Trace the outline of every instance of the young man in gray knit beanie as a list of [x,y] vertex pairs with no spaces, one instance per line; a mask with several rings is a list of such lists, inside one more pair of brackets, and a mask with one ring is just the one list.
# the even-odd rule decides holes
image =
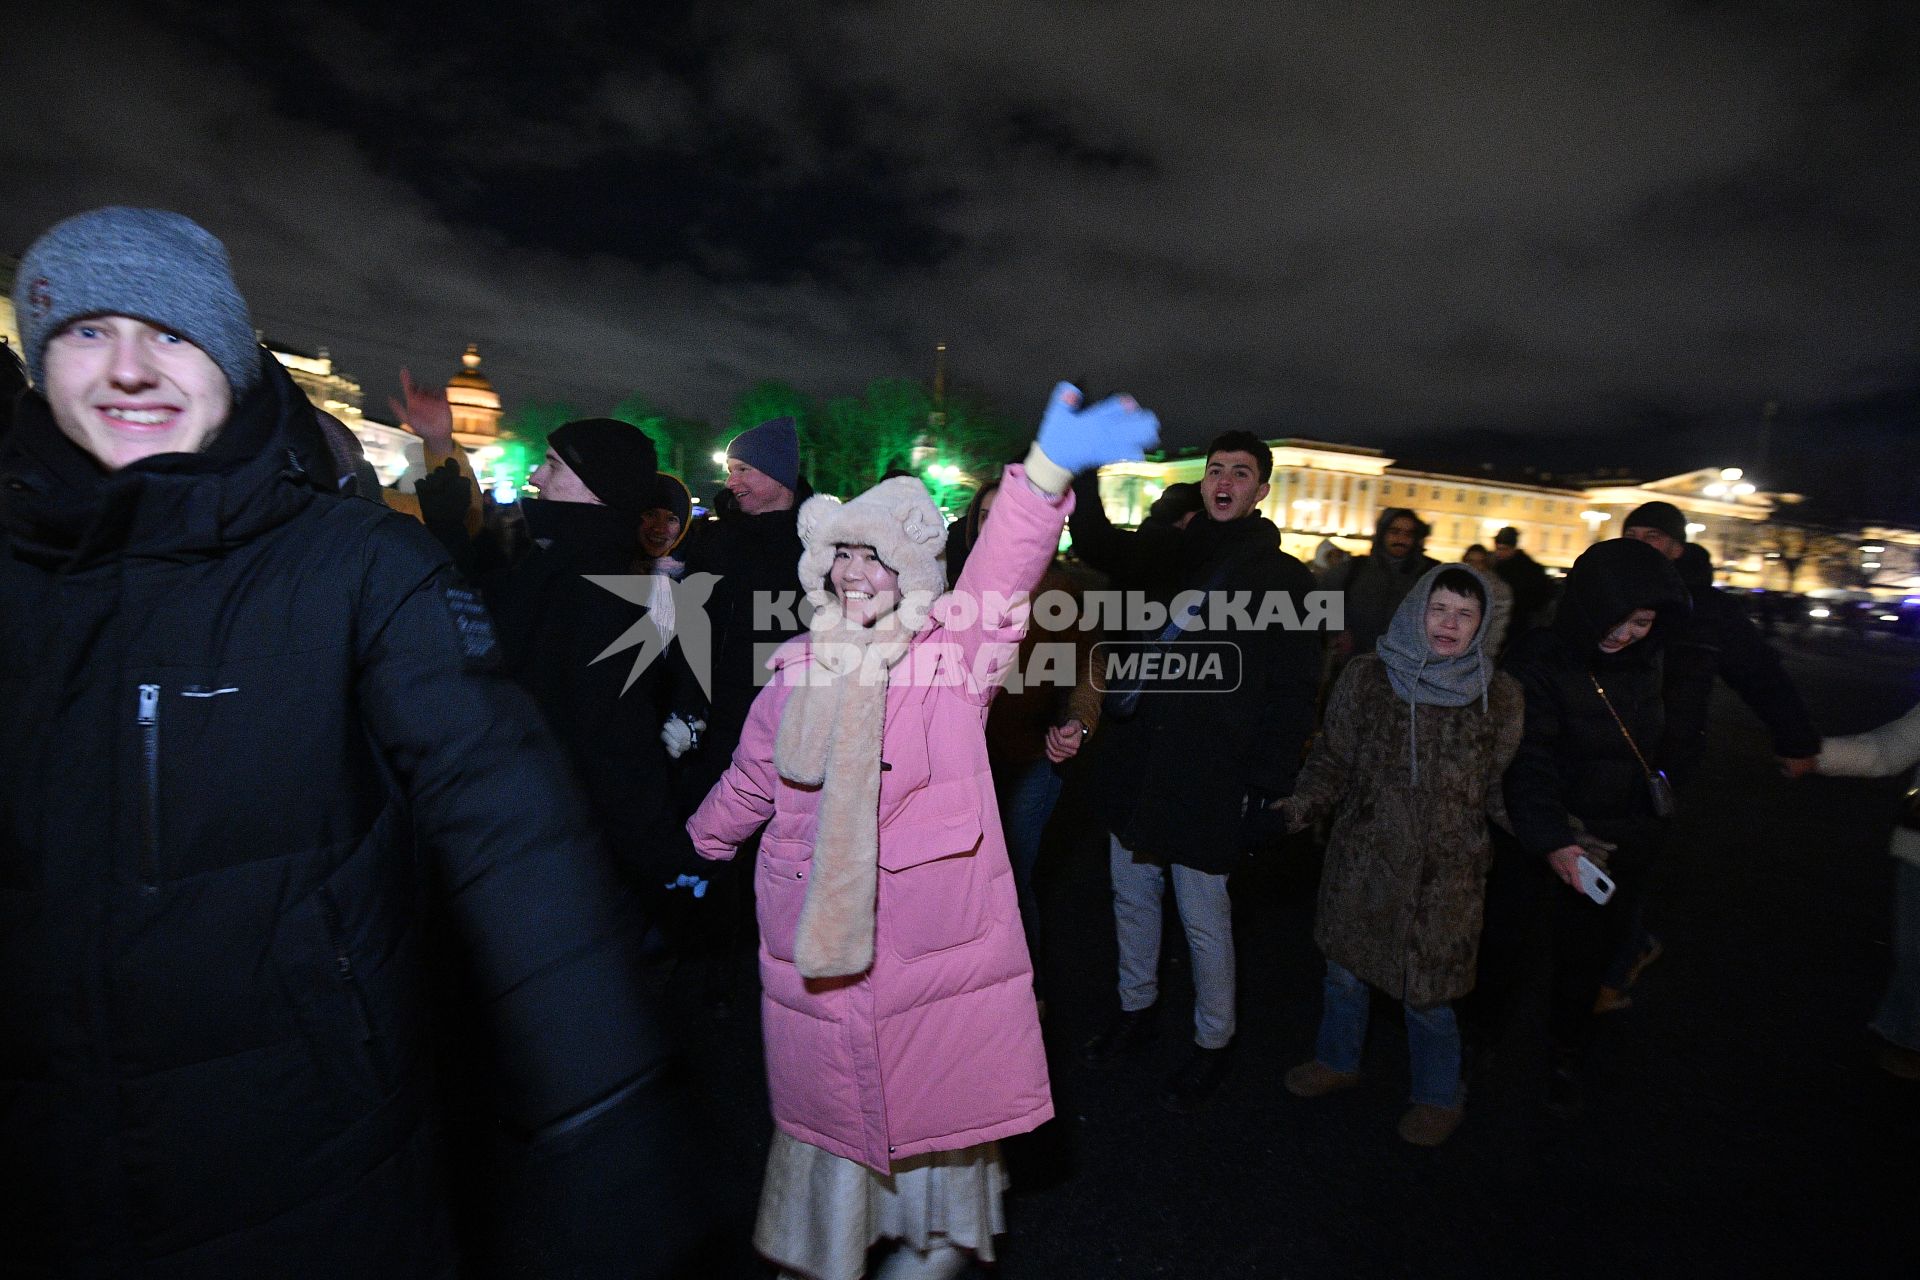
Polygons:
[[160,210],[108,207],[67,218],[40,237],[28,250],[17,273],[14,298],[30,378],[47,400],[62,431],[110,472],[155,454],[199,451],[217,434],[237,401],[259,381],[261,353],[222,243],[183,215]]

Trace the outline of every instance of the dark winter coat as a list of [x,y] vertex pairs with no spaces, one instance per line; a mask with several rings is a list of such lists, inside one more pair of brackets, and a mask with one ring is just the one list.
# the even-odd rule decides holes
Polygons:
[[1511,555],[1503,559],[1496,557],[1493,563],[1494,571],[1513,593],[1512,618],[1508,634],[1513,637],[1546,621],[1554,602],[1554,584],[1544,568],[1523,550],[1516,548]]
[[1774,651],[1768,646],[1738,600],[1714,589],[1711,562],[1704,548],[1690,543],[1676,565],[1691,600],[1691,614],[1675,628],[1666,645],[1664,694],[1667,723],[1660,754],[1675,783],[1684,782],[1704,754],[1713,683],[1717,675],[1742,698],[1768,728],[1776,755],[1792,758],[1814,756],[1822,745],[1803,703]]
[[[338,497],[310,407],[277,364],[263,357],[263,375],[206,453],[149,459],[108,477],[59,433],[43,400],[29,395],[0,457],[0,825],[0,1257],[9,1276],[420,1276],[445,1274],[453,1262],[430,1109],[414,835],[450,896],[492,1018],[513,1128],[542,1136],[545,1155],[590,1154],[654,1100],[660,1053],[640,1004],[619,897],[558,753],[524,694],[494,670],[486,615],[421,526],[360,498]],[[611,1169],[649,1168],[654,1153],[630,1146]],[[545,1176],[558,1191],[570,1166],[562,1159]],[[636,1205],[602,1205],[639,1221]]]
[[[1369,554],[1352,558],[1333,578],[1344,595],[1345,630],[1352,642],[1352,653],[1370,653],[1386,630],[1402,600],[1427,571],[1439,563],[1423,552],[1428,526],[1409,508],[1386,508],[1378,518]],[[1386,530],[1394,519],[1408,516],[1419,524],[1415,540],[1407,554],[1398,558],[1388,555],[1385,548]]]
[[[1228,873],[1237,864],[1243,803],[1250,791],[1274,798],[1290,790],[1312,728],[1323,633],[1277,627],[1242,631],[1231,618],[1223,631],[1200,625],[1171,642],[1171,647],[1225,641],[1239,646],[1242,682],[1233,692],[1145,692],[1130,719],[1107,718],[1093,742],[1100,816],[1127,848],[1212,874]],[[1249,594],[1248,614],[1254,618],[1268,593],[1284,593],[1302,619],[1314,581],[1305,566],[1279,549],[1278,529],[1261,515],[1223,523],[1198,514],[1184,530],[1157,524],[1128,532],[1110,524],[1093,489],[1083,479],[1070,525],[1075,551],[1092,567],[1110,575],[1118,588],[1139,590],[1164,604],[1179,592],[1206,587],[1221,565],[1231,566],[1218,590]]]
[[1419,705],[1420,779],[1414,784],[1409,755],[1409,718],[1416,710],[1394,692],[1380,658],[1364,654],[1350,662],[1333,689],[1321,733],[1294,786],[1295,812],[1309,823],[1331,812],[1333,823],[1322,874],[1314,937],[1325,955],[1377,989],[1420,1007],[1461,997],[1473,987],[1487,872],[1493,858],[1487,823],[1507,823],[1499,780],[1519,744],[1524,712],[1519,684],[1502,672],[1489,682],[1486,708],[1477,700],[1460,707]]
[[[803,483],[791,508],[751,516],[734,508],[692,526],[679,552],[689,578],[702,572],[718,575],[706,608],[712,630],[711,701],[704,710],[684,686],[676,701],[683,714],[700,715],[707,723],[699,749],[683,760],[682,807],[690,811],[727,767],[754,700],[766,680],[765,662],[779,645],[802,630],[797,610],[800,594],[798,568],[803,548],[797,529],[798,508],[810,492]],[[755,597],[783,605],[755,621]]]
[[[1520,682],[1525,698],[1525,731],[1504,780],[1505,799],[1516,836],[1529,853],[1543,855],[1575,843],[1576,821],[1605,839],[1621,843],[1627,860],[1656,840],[1660,824],[1653,812],[1645,773],[1627,734],[1655,769],[1664,727],[1661,649],[1687,609],[1685,592],[1670,561],[1647,544],[1624,538],[1599,543],[1582,554],[1569,575],[1553,626],[1530,631],[1508,647],[1504,668]],[[1657,618],[1649,635],[1615,655],[1604,654],[1597,648],[1606,634],[1640,608],[1653,608]],[[1608,701],[1626,728],[1626,735],[1607,708]]]
[[646,617],[646,607],[588,580],[587,575],[634,577],[635,537],[632,517],[592,504],[530,500],[524,507],[533,544],[509,562],[480,558],[475,577],[496,624],[508,671],[532,694],[569,756],[595,819],[615,859],[632,884],[651,892],[693,861],[674,794],[670,761],[660,737],[668,694],[680,656],[676,640],[632,676],[640,644],[600,657]]

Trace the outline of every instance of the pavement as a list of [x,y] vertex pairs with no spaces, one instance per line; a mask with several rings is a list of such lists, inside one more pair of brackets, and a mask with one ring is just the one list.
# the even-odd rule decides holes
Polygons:
[[[1902,780],[1779,779],[1760,724],[1722,689],[1713,716],[1713,750],[1677,817],[1666,885],[1649,918],[1666,954],[1642,976],[1632,1008],[1605,1018],[1591,1062],[1589,1110],[1577,1122],[1554,1122],[1544,1110],[1544,1029],[1538,1016],[1520,1019],[1474,1086],[1462,1128],[1440,1149],[1413,1149],[1394,1133],[1408,1087],[1405,1037],[1396,1005],[1377,1000],[1361,1086],[1316,1102],[1287,1095],[1280,1077],[1311,1053],[1323,963],[1310,937],[1319,850],[1304,837],[1250,863],[1234,880],[1240,973],[1239,1031],[1228,1081],[1206,1110],[1182,1118],[1156,1105],[1160,1084],[1185,1055],[1192,996],[1176,925],[1169,933],[1160,1038],[1136,1057],[1099,1072],[1082,1067],[1074,1051],[1112,1015],[1115,960],[1102,831],[1071,781],[1051,829],[1040,872],[1049,1044],[1058,1119],[1006,1148],[1015,1183],[997,1264],[975,1271],[1015,1280],[1154,1277],[1754,1276],[1813,1270],[1828,1276],[1920,1275],[1920,1087],[1880,1073],[1866,1025],[1887,974],[1892,868],[1885,846]],[[666,1008],[698,1087],[718,1229],[690,1275],[765,1279],[748,1243],[771,1126],[761,1068],[752,956],[739,955],[724,970],[737,995],[731,1017],[716,1020],[686,970],[666,987]],[[1920,701],[1920,646],[1891,636],[1814,631],[1779,645],[1822,733],[1872,728]]]

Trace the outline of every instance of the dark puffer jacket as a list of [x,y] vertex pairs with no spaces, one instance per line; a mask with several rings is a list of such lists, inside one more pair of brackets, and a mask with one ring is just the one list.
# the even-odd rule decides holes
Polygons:
[[[591,504],[527,499],[521,506],[534,544],[516,557],[503,557],[488,543],[472,559],[475,580],[497,625],[507,668],[532,695],[568,754],[594,817],[627,881],[648,903],[674,874],[694,862],[672,789],[670,761],[659,734],[675,673],[682,661],[677,638],[657,650],[658,636],[634,632],[648,608],[590,581],[588,576],[635,576],[634,521],[616,510]],[[624,638],[631,647],[600,657]],[[636,675],[633,665],[642,655],[651,655]]]
[[[626,913],[560,757],[524,694],[494,671],[487,618],[423,528],[368,501],[337,497],[309,406],[279,367],[263,356],[263,375],[206,454],[156,457],[106,477],[58,432],[43,399],[27,396],[0,465],[0,1015],[0,1256],[9,1275],[405,1277],[446,1274],[455,1263],[431,1122],[415,833],[450,900],[490,1016],[510,1127],[539,1137],[547,1188],[561,1192],[572,1168],[558,1153],[608,1157],[602,1137],[646,1133],[662,1061],[632,974]],[[649,1168],[650,1152],[632,1145],[610,1169]],[[645,1220],[627,1203],[600,1215]]]
[[[1290,791],[1311,732],[1323,633],[1272,626],[1242,631],[1235,623],[1218,632],[1202,625],[1181,634],[1172,646],[1229,643],[1239,651],[1241,681],[1233,692],[1144,692],[1131,719],[1106,718],[1094,740],[1099,816],[1128,848],[1211,874],[1228,874],[1239,862],[1243,801],[1251,790],[1274,798]],[[1221,523],[1201,512],[1184,530],[1156,522],[1130,532],[1112,527],[1099,501],[1097,483],[1089,476],[1076,481],[1078,497],[1071,523],[1074,548],[1089,565],[1112,576],[1116,585],[1167,603],[1179,592],[1211,586],[1224,594],[1237,593],[1254,622],[1269,594],[1289,596],[1296,616],[1307,619],[1305,597],[1315,588],[1307,567],[1279,549],[1278,529],[1262,515]]]
[[[1528,632],[1508,648],[1504,668],[1520,681],[1526,703],[1523,741],[1504,779],[1505,797],[1515,833],[1528,852],[1541,856],[1575,842],[1575,819],[1603,838],[1620,843],[1627,862],[1659,829],[1635,745],[1655,769],[1664,725],[1661,652],[1665,640],[1688,609],[1685,591],[1670,561],[1647,544],[1622,538],[1596,544],[1579,557],[1569,575],[1553,625]],[[1655,610],[1654,628],[1646,637],[1612,656],[1597,647],[1609,632],[1642,607]]]

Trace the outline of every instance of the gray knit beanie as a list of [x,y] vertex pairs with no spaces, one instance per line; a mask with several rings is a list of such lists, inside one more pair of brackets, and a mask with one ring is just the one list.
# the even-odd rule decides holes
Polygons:
[[125,315],[173,330],[204,351],[222,370],[237,400],[259,379],[260,355],[246,304],[233,280],[227,250],[216,237],[185,216],[162,210],[108,207],[69,217],[43,234],[28,250],[18,269],[13,298],[30,376],[35,386],[44,388],[44,354],[48,341],[72,320],[94,315]]

